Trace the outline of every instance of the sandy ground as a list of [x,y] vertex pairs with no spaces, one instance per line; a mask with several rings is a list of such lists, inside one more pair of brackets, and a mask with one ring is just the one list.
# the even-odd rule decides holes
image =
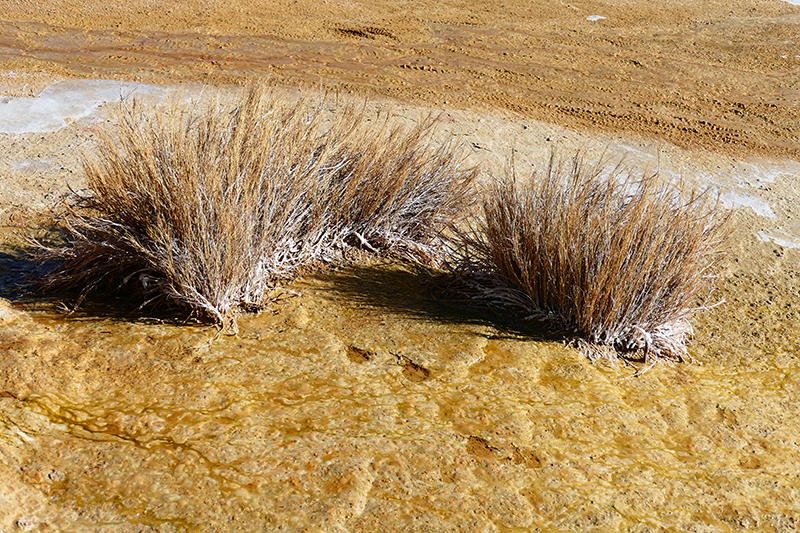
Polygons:
[[[54,302],[24,299],[13,288],[30,266],[3,248],[0,257],[0,314],[0,532],[40,530],[91,531],[794,531],[800,524],[800,327],[800,184],[798,98],[800,7],[781,2],[359,2],[230,2],[220,3],[11,2],[0,16],[0,94],[4,99],[33,95],[64,78],[105,78],[163,84],[207,82],[221,85],[269,75],[288,85],[334,87],[368,99],[369,111],[391,107],[398,121],[415,121],[432,110],[441,112],[441,137],[457,136],[473,161],[498,172],[513,153],[520,172],[538,169],[551,150],[623,157],[635,168],[659,167],[664,177],[713,187],[735,211],[736,232],[728,258],[718,269],[716,299],[727,303],[697,316],[692,354],[703,364],[659,367],[634,380],[627,365],[591,364],[556,340],[527,335],[432,301],[421,289],[425,275],[402,264],[376,263],[311,275],[296,283],[302,296],[288,300],[277,313],[245,317],[238,337],[215,338],[214,330],[166,325],[104,305],[64,318]],[[80,161],[112,103],[55,131],[0,134],[0,223],[7,225],[48,210],[66,190],[85,186]]]
[[47,73],[88,78],[116,78],[166,82],[193,81],[224,83],[268,75],[297,84],[331,86],[443,108],[503,109],[528,118],[580,128],[638,132],[659,137],[684,147],[705,147],[730,153],[756,152],[798,156],[800,53],[797,46],[800,7],[776,0],[598,1],[509,0],[420,2],[372,0],[367,2],[299,0],[270,2],[246,0],[161,2],[40,1],[10,0],[0,16],[0,70]]

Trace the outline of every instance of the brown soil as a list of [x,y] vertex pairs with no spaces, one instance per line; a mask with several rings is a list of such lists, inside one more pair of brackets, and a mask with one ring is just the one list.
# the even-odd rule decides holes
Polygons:
[[[140,79],[155,82],[199,81],[217,84],[269,76],[294,84],[332,86],[439,108],[502,109],[527,118],[581,128],[636,132],[659,137],[682,147],[702,147],[734,154],[758,152],[796,157],[800,156],[800,55],[797,47],[800,7],[776,0],[598,1],[505,0],[489,2],[459,1],[416,2],[375,0],[360,2],[297,0],[275,2],[236,0],[214,3],[198,0],[113,3],[88,0],[59,2],[7,2],[0,17],[0,69],[90,78]],[[591,14],[607,17],[596,21],[586,20]]]

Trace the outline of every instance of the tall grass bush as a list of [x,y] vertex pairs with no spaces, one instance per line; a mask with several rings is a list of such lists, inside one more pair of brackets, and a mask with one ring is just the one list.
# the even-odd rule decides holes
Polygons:
[[113,127],[100,132],[96,151],[83,158],[89,190],[73,197],[57,220],[58,237],[38,241],[37,260],[52,267],[41,283],[46,290],[117,291],[136,293],[144,300],[163,299],[180,303],[215,320],[228,332],[236,332],[239,311],[264,308],[301,267],[333,259],[344,247],[353,246],[437,264],[446,248],[442,234],[474,200],[472,183],[478,171],[463,166],[463,159],[451,143],[434,141],[434,121],[428,118],[410,129],[392,125],[388,117],[373,116],[367,122],[363,107],[348,105],[330,121],[323,111],[324,102],[291,102],[285,94],[261,84],[250,88],[235,105],[215,99],[155,106],[136,101],[123,104]]
[[646,360],[668,359],[690,361],[686,346],[694,331],[688,319],[698,306],[698,299],[710,289],[710,270],[722,253],[731,226],[718,201],[709,192],[660,182],[656,175],[638,175],[601,163],[591,166],[579,155],[563,165],[552,157],[545,173],[522,184],[511,171],[504,177],[491,180],[482,201],[482,212],[460,231],[454,241],[455,257],[451,263],[450,290],[472,303],[479,303],[520,319],[543,321],[570,334],[588,356],[614,358],[620,352],[643,355]]

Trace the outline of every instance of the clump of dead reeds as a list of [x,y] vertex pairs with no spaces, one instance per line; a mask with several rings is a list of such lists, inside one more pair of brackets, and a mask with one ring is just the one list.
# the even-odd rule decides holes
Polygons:
[[578,154],[570,164],[561,165],[552,158],[544,175],[520,184],[513,172],[488,184],[481,215],[456,237],[456,259],[451,266],[450,290],[495,309],[525,319],[549,322],[563,331],[572,331],[581,349],[591,357],[616,357],[618,352],[634,352],[650,361],[663,358],[684,361],[691,360],[685,347],[694,332],[688,320],[702,292],[709,287],[709,270],[721,254],[722,246],[729,233],[728,217],[708,192],[659,182],[656,175],[636,176],[618,167],[588,166]]
[[336,241],[374,251],[385,250],[419,263],[438,265],[448,252],[445,233],[458,223],[475,200],[474,180],[477,175],[477,168],[459,169],[460,156],[454,154],[452,143],[432,144],[429,138],[435,120],[429,117],[408,131],[379,127],[378,134],[368,129],[360,133],[358,142],[346,144],[342,154],[336,157],[342,166],[333,176],[329,186],[331,206],[326,224],[338,232]]
[[121,290],[136,293],[143,299],[164,298],[198,310],[234,333],[239,310],[264,308],[275,295],[275,290],[304,266],[333,258],[340,248],[353,245],[435,263],[444,248],[439,230],[456,218],[472,199],[471,186],[476,170],[462,168],[462,160],[449,143],[437,144],[433,139],[433,121],[427,120],[410,129],[392,126],[386,117],[365,122],[361,107],[349,105],[330,121],[323,111],[324,103],[292,102],[283,94],[260,84],[248,90],[240,102],[228,106],[218,100],[153,106],[136,101],[122,104],[116,126],[99,134],[96,152],[84,158],[90,192],[74,196],[56,223],[61,238],[38,241],[37,260],[53,266],[41,283],[47,290]]

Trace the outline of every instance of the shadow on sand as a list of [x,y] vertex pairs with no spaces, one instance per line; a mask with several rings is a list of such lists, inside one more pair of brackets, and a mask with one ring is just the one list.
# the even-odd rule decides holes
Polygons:
[[[442,272],[406,262],[374,259],[356,262],[335,269],[311,272],[306,279],[308,283],[354,307],[374,309],[387,314],[457,326],[489,327],[497,331],[498,338],[521,339],[541,341],[558,341],[564,339],[563,335],[550,331],[542,324],[523,323],[497,314],[487,309],[474,308],[448,294],[441,288]],[[29,249],[23,246],[4,244],[0,246],[0,296],[29,310],[87,320],[99,318],[178,325],[208,325],[186,309],[163,301],[146,303],[117,295],[102,293],[92,293],[84,297],[77,292],[45,294],[36,291],[34,283],[50,270],[48,266],[40,264],[31,257]]]
[[163,301],[157,302],[144,302],[117,294],[113,290],[107,293],[93,292],[83,296],[77,291],[50,294],[39,291],[36,286],[36,281],[46,276],[51,269],[51,265],[40,263],[33,258],[29,247],[4,243],[0,245],[0,296],[21,307],[25,310],[79,320],[111,319],[127,322],[139,322],[176,325],[199,325],[197,317],[186,309]]
[[498,330],[497,338],[521,339],[539,341],[559,341],[564,339],[564,335],[549,330],[544,324],[521,322],[512,317],[500,316],[488,309],[473,307],[449,294],[442,288],[443,272],[404,262],[386,260],[362,264],[354,264],[331,271],[313,273],[308,278],[308,282],[354,307],[371,309],[412,319],[419,319],[449,325],[488,327]]

